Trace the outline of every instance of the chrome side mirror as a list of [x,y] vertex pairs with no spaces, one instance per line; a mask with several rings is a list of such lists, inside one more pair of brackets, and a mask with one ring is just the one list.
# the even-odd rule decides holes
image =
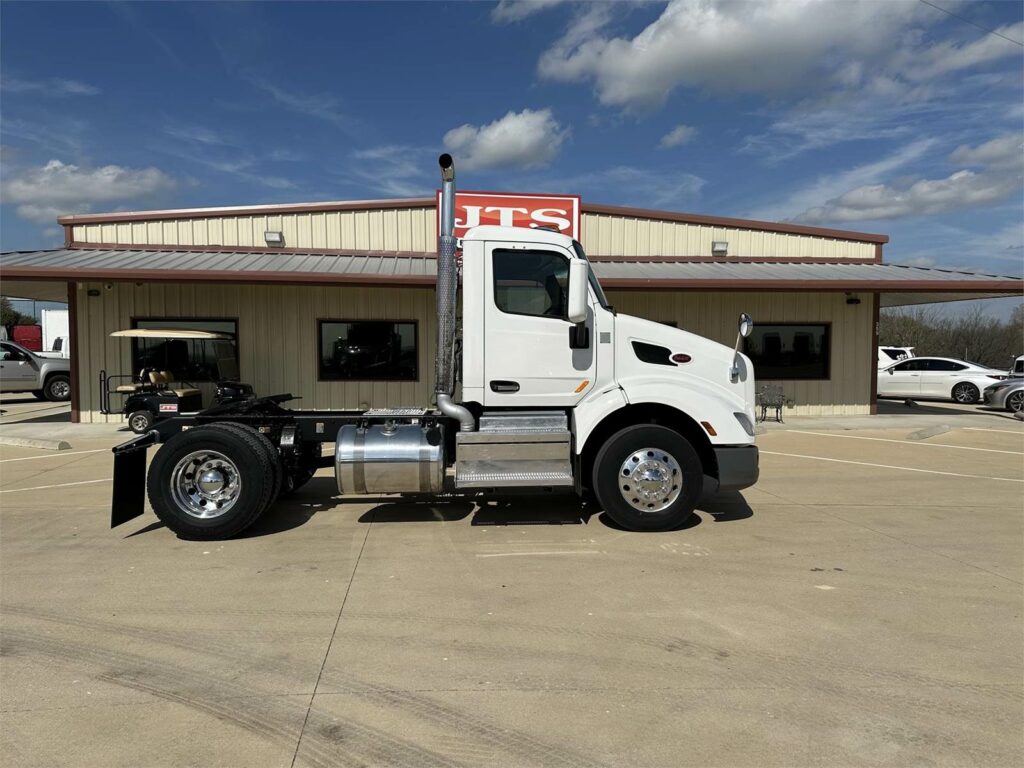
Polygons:
[[730,369],[730,379],[734,382],[738,380],[740,372],[739,365],[739,351],[742,339],[748,337],[752,331],[754,326],[754,321],[747,313],[741,313],[738,325],[738,332],[734,349],[734,359],[733,364]]

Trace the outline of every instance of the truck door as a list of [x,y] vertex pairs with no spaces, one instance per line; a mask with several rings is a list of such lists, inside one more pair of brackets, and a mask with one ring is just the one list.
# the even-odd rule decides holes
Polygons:
[[5,391],[24,391],[37,389],[41,386],[38,380],[38,369],[34,364],[30,356],[16,347],[3,343],[0,347],[0,390]]
[[594,385],[597,343],[593,306],[589,307],[586,323],[589,333],[589,343],[586,348],[572,349],[569,335],[574,326],[566,319],[570,254],[561,248],[534,244],[490,242],[486,249],[485,293],[484,406],[565,407],[577,404]]

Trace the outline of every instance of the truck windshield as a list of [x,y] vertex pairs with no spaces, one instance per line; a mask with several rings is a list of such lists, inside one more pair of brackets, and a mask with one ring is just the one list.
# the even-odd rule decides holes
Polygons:
[[[595,294],[601,306],[606,310],[613,311],[594,272],[592,265],[590,265],[590,269],[588,270],[589,282],[591,288]],[[582,246],[579,242],[574,240],[573,247],[578,257],[581,259],[589,262]]]

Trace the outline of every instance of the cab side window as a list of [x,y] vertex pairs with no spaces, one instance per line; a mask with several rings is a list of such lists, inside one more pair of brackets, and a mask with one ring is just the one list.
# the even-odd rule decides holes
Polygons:
[[2,353],[0,356],[5,361],[24,361],[29,359],[26,354],[15,348],[5,344],[0,346]]
[[898,372],[915,371],[923,370],[923,365],[921,360],[913,359],[893,366],[893,370]]
[[494,300],[499,310],[508,313],[542,317],[565,318],[567,310],[567,295],[569,264],[567,257],[550,251],[498,249],[493,254]]

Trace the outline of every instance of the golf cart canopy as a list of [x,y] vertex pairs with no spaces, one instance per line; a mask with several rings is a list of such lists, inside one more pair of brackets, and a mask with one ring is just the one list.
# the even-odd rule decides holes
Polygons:
[[150,329],[135,328],[111,332],[110,337],[117,337],[155,339],[183,339],[206,340],[230,340],[231,336],[226,334],[199,330],[181,329]]

